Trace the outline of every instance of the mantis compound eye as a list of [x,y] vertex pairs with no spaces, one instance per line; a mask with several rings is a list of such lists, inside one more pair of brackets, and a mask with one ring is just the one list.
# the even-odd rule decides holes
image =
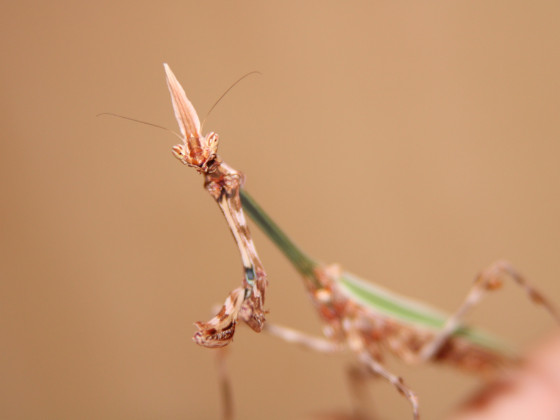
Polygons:
[[185,146],[181,144],[176,144],[178,145],[173,146],[172,151],[175,157],[181,161],[182,163],[187,164],[186,158],[187,154]]
[[214,132],[210,132],[206,137],[206,141],[208,149],[215,153],[217,149],[219,138],[218,134]]

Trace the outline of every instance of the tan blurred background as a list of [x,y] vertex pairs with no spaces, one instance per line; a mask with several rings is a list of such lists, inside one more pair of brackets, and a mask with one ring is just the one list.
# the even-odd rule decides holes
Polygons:
[[[498,258],[506,258],[560,303],[560,201],[558,191],[560,184],[560,35],[558,2],[329,2],[152,2],[120,1],[72,2],[57,1],[4,3],[0,17],[0,41],[2,48],[0,115],[2,188],[0,262],[0,419],[216,419],[220,408],[213,353],[192,343],[193,321],[208,319],[212,307],[241,281],[240,259],[217,206],[201,187],[202,178],[173,159],[170,149],[177,139],[163,131],[117,119],[95,117],[99,112],[115,112],[176,128],[162,67],[168,61],[201,116],[235,79],[252,69],[263,72],[236,87],[210,116],[204,128],[221,134],[221,156],[247,174],[247,188],[305,250],[326,262],[338,262],[359,275],[452,311],[458,306],[476,272]],[[239,419],[309,419],[313,413],[351,410],[344,370],[351,357],[318,356],[242,328],[230,350],[230,365]],[[255,240],[271,281],[268,297],[269,320],[319,335],[321,329],[295,272],[263,235],[253,229]],[[524,349],[554,328],[549,318],[511,286],[488,301],[470,318]],[[441,418],[478,386],[475,379],[438,367],[409,368],[391,361],[390,368],[403,375],[420,396],[424,418]],[[410,418],[409,406],[391,387],[379,382],[371,387],[385,419]]]

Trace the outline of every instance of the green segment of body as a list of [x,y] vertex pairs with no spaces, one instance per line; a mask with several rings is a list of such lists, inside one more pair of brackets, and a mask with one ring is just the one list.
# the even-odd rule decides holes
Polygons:
[[[388,318],[415,328],[427,329],[436,332],[442,328],[448,318],[447,314],[417,301],[399,295],[381,287],[365,281],[354,275],[343,271],[335,281],[341,292],[376,315]],[[300,250],[245,190],[241,189],[240,194],[243,208],[264,233],[271,239],[290,261],[301,275],[310,280],[315,288],[321,288],[320,281],[315,274],[320,265]],[[475,345],[495,351],[507,353],[511,353],[507,345],[493,336],[478,329],[467,327],[461,327],[452,335],[462,337]]]

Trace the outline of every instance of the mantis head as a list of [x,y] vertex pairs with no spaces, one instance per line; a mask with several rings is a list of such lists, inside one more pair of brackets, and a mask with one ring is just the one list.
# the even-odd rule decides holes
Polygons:
[[204,136],[201,133],[201,125],[197,114],[192,104],[188,99],[182,87],[167,64],[164,64],[166,74],[166,78],[172,101],[175,116],[179,126],[183,143],[173,146],[173,153],[182,163],[195,168],[200,172],[208,173],[214,171],[219,163],[217,156],[218,134],[211,132]]
[[178,144],[173,146],[172,150],[175,157],[184,164],[195,168],[200,172],[212,172],[219,162],[217,155],[217,150],[219,137],[216,133],[210,132],[201,139],[196,139],[192,138],[182,144]]

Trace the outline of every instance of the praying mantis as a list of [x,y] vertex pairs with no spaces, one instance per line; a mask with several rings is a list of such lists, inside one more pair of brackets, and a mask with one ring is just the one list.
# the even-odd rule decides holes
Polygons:
[[[243,322],[257,332],[266,331],[283,339],[317,351],[332,353],[346,351],[354,352],[362,369],[361,374],[383,377],[391,383],[411,404],[413,420],[419,420],[419,405],[417,396],[400,377],[389,371],[383,364],[384,353],[390,353],[411,364],[430,361],[448,364],[471,373],[486,375],[515,361],[516,357],[508,352],[499,340],[482,331],[462,324],[464,317],[488,292],[500,288],[504,280],[511,280],[519,285],[532,301],[542,306],[560,323],[560,317],[551,302],[527,282],[511,264],[505,261],[496,262],[479,274],[459,309],[450,315],[367,282],[335,265],[324,265],[313,260],[299,249],[243,188],[244,175],[226,164],[217,154],[218,135],[214,133],[202,134],[198,115],[169,66],[164,64],[167,83],[183,142],[172,147],[175,157],[204,176],[204,186],[217,203],[224,215],[241,255],[243,270],[241,285],[230,292],[218,313],[210,321],[194,323],[198,330],[192,339],[198,344],[210,348],[221,348],[231,343],[238,323]],[[310,299],[323,323],[324,338],[313,337],[291,329],[265,323],[264,303],[268,279],[251,237],[245,216],[245,211],[256,224],[279,248],[300,274]]]

